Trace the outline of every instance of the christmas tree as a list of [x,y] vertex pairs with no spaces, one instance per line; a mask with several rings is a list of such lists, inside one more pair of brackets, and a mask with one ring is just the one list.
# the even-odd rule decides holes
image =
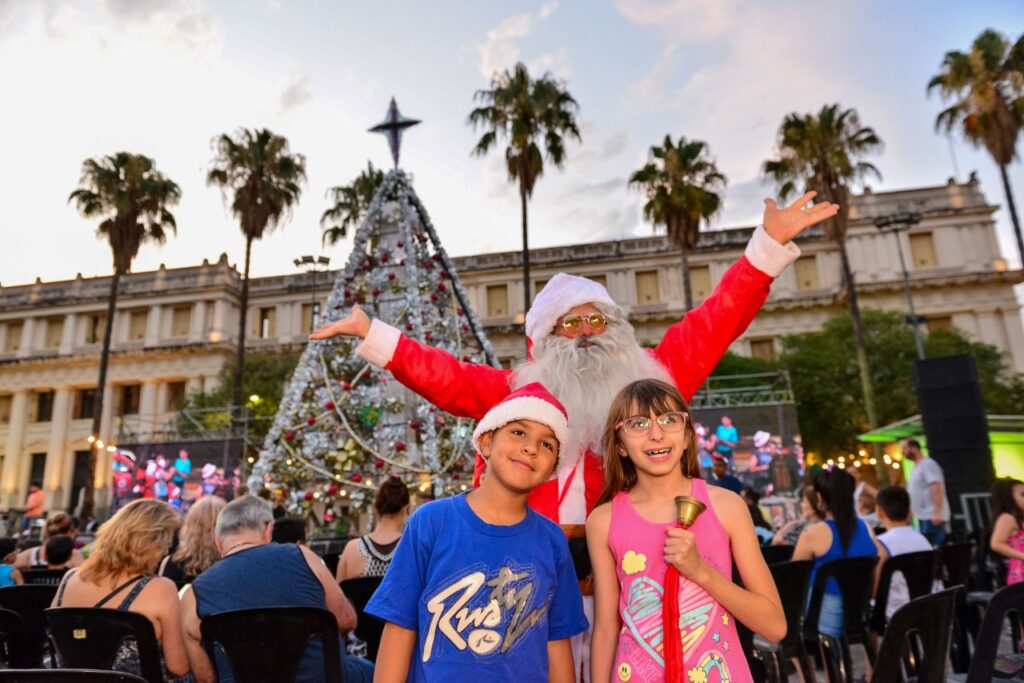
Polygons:
[[[390,474],[400,476],[414,490],[437,497],[464,491],[470,481],[474,452],[471,441],[472,420],[454,417],[435,407],[353,353],[359,339],[335,338],[308,343],[287,385],[277,415],[252,470],[251,489],[266,487],[284,495],[293,511],[324,510],[324,521],[331,521],[335,503],[347,500],[359,510],[372,502],[377,483]],[[327,300],[320,321],[328,323],[346,316],[357,303],[372,317],[387,322],[419,342],[441,348],[466,361],[495,365],[492,351],[472,310],[454,269],[407,175],[396,168],[387,175],[355,236],[352,253]]]

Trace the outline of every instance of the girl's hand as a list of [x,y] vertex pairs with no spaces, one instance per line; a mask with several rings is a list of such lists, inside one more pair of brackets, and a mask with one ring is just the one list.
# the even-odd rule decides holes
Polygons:
[[706,564],[697,547],[696,538],[694,534],[684,529],[676,527],[667,528],[667,536],[664,551],[666,563],[675,567],[683,577],[693,580],[706,569]]
[[363,339],[368,334],[371,322],[369,316],[356,304],[352,308],[349,316],[323,326],[312,333],[309,338],[316,340],[338,336],[355,336]]
[[802,208],[816,196],[816,192],[812,191],[806,193],[787,207],[780,209],[773,199],[766,199],[762,223],[767,233],[776,241],[781,244],[786,244],[807,228],[835,216],[839,210],[839,205],[827,202],[814,205],[806,209]]

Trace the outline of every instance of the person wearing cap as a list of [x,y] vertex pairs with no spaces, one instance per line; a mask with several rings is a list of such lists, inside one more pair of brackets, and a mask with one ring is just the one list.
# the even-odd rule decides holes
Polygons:
[[[755,229],[742,257],[725,272],[712,293],[697,307],[668,329],[654,350],[641,348],[625,313],[600,283],[565,273],[556,274],[538,293],[526,316],[526,332],[532,346],[530,357],[513,371],[461,362],[446,351],[413,340],[385,322],[371,319],[356,305],[347,317],[321,327],[310,336],[317,340],[342,335],[362,337],[356,353],[373,365],[389,370],[396,379],[436,406],[456,416],[478,419],[515,389],[536,381],[542,382],[567,409],[573,437],[563,445],[557,477],[535,488],[528,501],[534,510],[566,527],[569,536],[582,536],[584,521],[599,497],[605,481],[598,444],[612,399],[624,386],[639,379],[654,378],[672,382],[689,401],[733,342],[743,333],[768,296],[770,285],[801,252],[791,240],[806,228],[834,216],[839,207],[828,202],[803,208],[815,195],[810,192],[784,209],[767,199],[762,225]],[[478,457],[475,484],[484,470],[484,461]]]
[[530,383],[509,394],[482,417],[473,434],[473,443],[487,463],[487,474],[480,486],[465,494],[426,503],[411,517],[384,578],[365,610],[386,622],[375,668],[375,683],[450,681],[576,681],[570,639],[588,628],[576,574],[560,527],[529,508],[526,502],[531,492],[555,476],[561,445],[570,440],[566,410],[540,383]]

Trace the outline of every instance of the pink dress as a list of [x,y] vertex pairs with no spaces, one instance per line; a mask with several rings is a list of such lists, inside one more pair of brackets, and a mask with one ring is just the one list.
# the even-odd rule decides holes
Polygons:
[[[632,505],[626,493],[619,493],[613,499],[609,538],[609,545],[615,559],[620,588],[619,610],[622,623],[614,664],[613,682],[640,683],[664,681],[662,610],[663,582],[666,570],[664,558],[665,530],[674,523],[654,523],[643,518]],[[752,681],[732,616],[699,585],[683,577],[679,585],[680,621],[678,631],[682,639],[685,679],[688,683],[747,683]],[[732,559],[728,535],[711,507],[706,484],[702,479],[693,479],[692,494],[708,506],[691,529],[696,535],[700,554],[709,565],[731,580]]]
[[[1007,586],[1024,581],[1024,560],[1016,558],[1008,558]],[[1017,531],[1008,537],[1007,542],[1014,550],[1024,552],[1024,526],[1020,526]]]

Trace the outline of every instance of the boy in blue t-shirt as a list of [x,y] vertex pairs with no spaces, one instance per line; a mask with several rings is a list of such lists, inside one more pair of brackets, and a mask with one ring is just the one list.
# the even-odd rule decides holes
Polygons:
[[488,412],[474,431],[474,444],[488,464],[481,486],[466,494],[425,504],[411,517],[382,583],[365,609],[386,622],[375,669],[375,683],[450,681],[576,681],[569,639],[588,628],[575,572],[564,535],[557,525],[526,507],[529,491],[548,480],[556,470],[559,448],[569,434],[565,409],[540,383],[533,383],[516,390]]

